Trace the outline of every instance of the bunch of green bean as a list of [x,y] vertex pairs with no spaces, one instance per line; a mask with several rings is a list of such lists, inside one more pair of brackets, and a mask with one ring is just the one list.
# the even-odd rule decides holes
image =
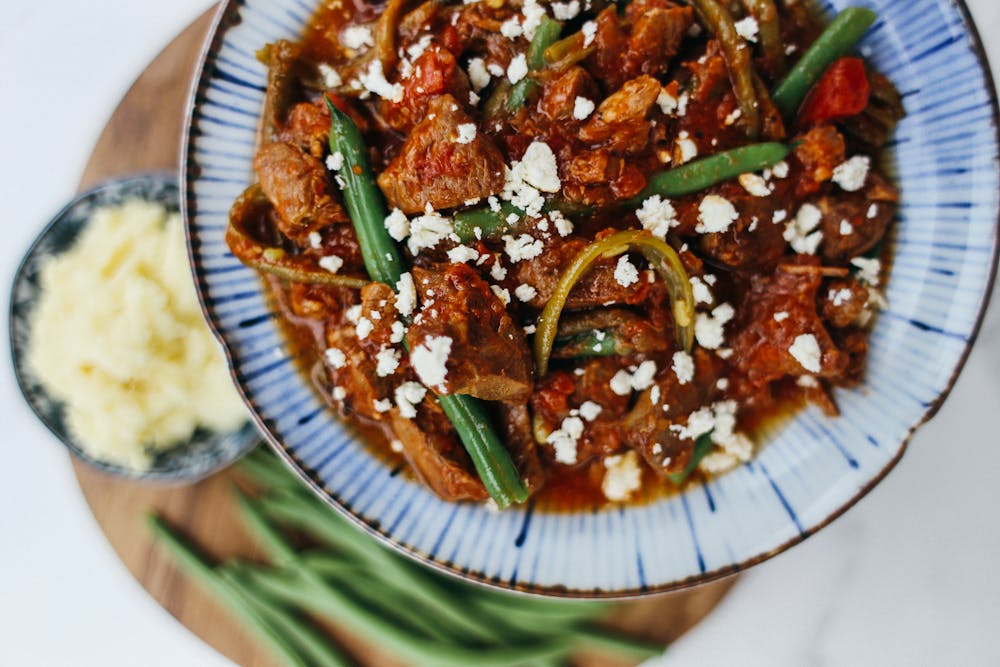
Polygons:
[[[529,665],[546,666],[562,665],[573,651],[589,648],[640,660],[660,654],[663,649],[594,625],[612,609],[612,603],[532,598],[465,584],[433,573],[383,547],[319,501],[270,454],[261,448],[238,464],[239,475],[256,490],[252,497],[236,490],[244,523],[271,563],[265,566],[235,559],[215,564],[160,517],[150,516],[150,525],[159,543],[174,559],[177,566],[204,586],[263,642],[274,659],[285,665],[353,665],[351,658],[314,624],[314,620],[336,623],[412,664],[441,667]],[[302,549],[288,535],[306,536],[313,546]]]

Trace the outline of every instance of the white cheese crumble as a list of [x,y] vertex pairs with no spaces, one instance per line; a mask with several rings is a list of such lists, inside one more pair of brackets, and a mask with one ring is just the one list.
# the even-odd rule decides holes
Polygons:
[[401,416],[405,418],[412,419],[417,416],[417,411],[416,407],[424,398],[427,391],[425,387],[417,382],[409,381],[403,383],[395,389],[394,394],[395,401]]
[[452,220],[439,214],[428,206],[424,214],[410,221],[410,234],[407,245],[411,253],[415,255],[419,254],[422,249],[434,247],[442,240],[450,236],[454,231]]
[[325,162],[327,168],[331,171],[338,171],[343,168],[344,162],[344,156],[340,151],[336,151],[327,156]]
[[846,220],[841,220],[839,227],[839,231],[841,235],[846,236],[850,235],[854,233],[854,227],[850,222]]
[[322,237],[320,233],[316,231],[311,231],[308,235],[308,239],[310,247],[314,249],[319,249],[322,245]]
[[852,192],[860,190],[864,185],[867,178],[870,167],[871,161],[868,156],[855,156],[835,167],[833,172],[832,181],[837,184],[845,191]]
[[410,224],[408,218],[400,209],[396,208],[384,219],[384,227],[392,238],[397,241],[402,241],[410,232]]
[[822,212],[814,205],[807,203],[802,205],[794,219],[790,220],[786,225],[783,237],[790,245],[794,251],[800,254],[814,255],[823,239],[823,231],[815,229],[820,225],[822,218]]
[[416,307],[417,297],[414,281],[410,272],[405,272],[400,275],[400,279],[396,282],[396,307],[398,312],[405,317],[410,316]]
[[377,413],[384,413],[389,411],[392,407],[392,401],[387,398],[382,399],[378,399],[373,401],[373,405],[374,409]]
[[555,156],[549,145],[541,141],[534,141],[528,147],[518,165],[521,169],[520,178],[526,183],[544,192],[554,193],[559,191],[561,184],[558,174],[558,169]]
[[391,327],[390,342],[394,344],[402,342],[406,331],[404,324],[397,320],[392,323]]
[[336,70],[331,66],[325,63],[320,63],[317,68],[323,84],[324,88],[328,89],[337,88],[343,84],[342,78]]
[[521,53],[514,57],[511,61],[506,71],[507,77],[511,84],[515,84],[525,77],[527,75],[528,71],[525,54]]
[[477,260],[480,256],[477,250],[468,246],[460,245],[449,250],[447,254],[449,261],[453,263],[459,264]]
[[372,321],[365,317],[361,317],[358,322],[355,328],[357,337],[361,340],[365,340],[375,327]]
[[697,145],[686,131],[682,131],[679,135],[676,143],[677,149],[678,164],[684,164],[698,156],[698,149]]
[[729,303],[723,303],[716,307],[711,314],[697,313],[695,324],[695,336],[700,346],[706,349],[717,349],[724,344],[724,325],[732,320],[735,315],[735,310]]
[[522,302],[529,302],[537,296],[537,290],[532,285],[526,284],[521,284],[516,288],[514,293],[518,300]]
[[557,231],[562,238],[572,233],[574,228],[573,223],[564,216],[561,212],[555,210],[548,213],[548,216],[555,226]]
[[821,351],[815,335],[811,334],[803,334],[796,337],[792,344],[789,348],[789,352],[802,366],[806,370],[813,373],[819,373],[821,370]]
[[362,309],[360,305],[356,304],[349,307],[345,312],[345,317],[347,320],[349,322],[356,325],[359,321]]
[[672,369],[681,385],[688,384],[693,379],[695,370],[694,361],[691,355],[684,351],[676,351],[672,358]]
[[497,285],[490,285],[492,291],[502,303],[505,306],[509,305],[511,298],[509,290],[501,287]]
[[633,493],[641,488],[641,470],[639,463],[638,455],[633,449],[622,455],[607,456],[604,460],[605,471],[601,486],[602,492],[608,500],[615,502],[622,502],[627,500]]
[[593,401],[588,400],[579,406],[579,415],[585,420],[592,423],[600,414],[603,410],[602,406]]
[[452,347],[453,340],[446,336],[429,336],[411,351],[410,360],[415,371],[424,385],[440,390],[444,390],[443,384],[447,376],[447,368],[446,364]]
[[505,71],[503,67],[497,63],[490,62],[486,67],[488,73],[495,77],[502,77],[505,75]]
[[571,0],[568,2],[553,2],[551,6],[554,18],[561,21],[567,21],[572,19],[578,15],[580,11],[580,4],[579,0]]
[[653,385],[654,380],[657,370],[656,363],[650,359],[643,362],[631,372],[627,369],[620,369],[612,378],[608,384],[615,394],[622,396],[630,395],[633,391],[643,391]]
[[336,274],[344,264],[343,258],[333,255],[321,257],[318,261],[318,264],[321,268],[330,273]]
[[513,40],[522,35],[523,32],[520,23],[516,17],[512,17],[502,23],[500,27],[500,33],[509,40]]
[[370,92],[391,102],[396,103],[400,102],[403,97],[403,87],[399,84],[390,84],[385,77],[380,60],[374,58],[369,65],[366,71],[360,74],[358,78],[362,86]]
[[374,46],[374,41],[371,29],[367,26],[353,25],[344,29],[341,34],[341,41],[344,46],[351,49],[358,50],[365,46],[369,47]]
[[724,121],[724,125],[729,126],[733,125],[742,115],[742,111],[740,108],[736,108],[725,117]]
[[501,265],[499,258],[497,258],[490,270],[490,275],[494,280],[501,281],[505,279],[507,274],[507,269]]
[[670,117],[678,108],[679,100],[664,87],[659,93],[656,102],[663,114]]
[[828,293],[828,298],[834,307],[839,307],[850,301],[853,297],[853,294],[851,290],[847,288],[843,288],[839,290],[831,289]]
[[347,394],[346,388],[339,386],[334,387],[332,392],[332,396],[335,400],[342,401],[346,398]]
[[582,96],[577,96],[574,101],[573,118],[579,120],[583,120],[589,117],[596,107],[594,102]]
[[879,209],[877,204],[873,203],[869,207],[866,214],[866,219],[874,219],[878,214]]
[[532,40],[539,25],[546,14],[546,10],[535,0],[524,0],[521,11],[524,17],[522,28],[524,35],[529,41]]
[[486,67],[485,62],[482,58],[477,57],[469,60],[467,72],[470,82],[477,93],[487,86],[491,80],[491,76]]
[[577,445],[579,438],[583,435],[584,424],[580,417],[571,416],[564,419],[559,429],[552,431],[545,441],[553,446],[556,461],[568,465],[577,464]]
[[773,314],[773,320],[779,323],[784,321],[789,318],[789,313],[785,311],[778,311]]
[[875,258],[855,257],[850,261],[851,265],[855,267],[859,270],[857,276],[858,280],[865,284],[875,287],[879,285],[880,280],[881,264],[880,260]]
[[669,230],[679,225],[676,215],[676,211],[669,199],[662,199],[659,195],[652,195],[643,201],[641,206],[636,212],[636,216],[643,228],[649,231],[658,238],[664,241]]
[[738,34],[744,39],[749,42],[756,43],[758,39],[759,24],[753,16],[748,16],[734,23]]
[[714,298],[708,285],[699,276],[692,276],[689,280],[691,284],[693,296],[695,304],[713,304]]
[[772,191],[763,177],[754,173],[744,173],[739,176],[739,182],[744,189],[751,195],[759,198],[768,197]]
[[583,33],[584,37],[583,47],[586,48],[593,42],[596,35],[597,27],[597,23],[591,20],[584,23],[581,27],[581,32]]
[[699,233],[706,233],[725,232],[738,218],[738,213],[732,203],[725,198],[718,195],[708,195],[702,199],[699,205],[699,221],[695,231]]
[[325,349],[324,355],[327,363],[332,367],[336,369],[340,369],[345,367],[347,360],[345,353],[341,350],[334,347]]
[[386,377],[391,375],[395,372],[399,365],[401,356],[398,350],[383,345],[376,355],[376,375],[379,377]]
[[461,124],[457,127],[458,133],[456,140],[458,144],[466,144],[470,143],[475,139],[477,132],[477,128],[475,123],[467,123]]
[[626,288],[639,281],[639,273],[637,267],[631,263],[627,255],[622,255],[618,261],[614,272],[614,276],[618,284]]
[[512,262],[516,263],[523,260],[530,260],[542,254],[543,250],[543,244],[541,240],[535,239],[527,234],[523,234],[516,238],[506,234],[502,237],[505,247],[505,251]]

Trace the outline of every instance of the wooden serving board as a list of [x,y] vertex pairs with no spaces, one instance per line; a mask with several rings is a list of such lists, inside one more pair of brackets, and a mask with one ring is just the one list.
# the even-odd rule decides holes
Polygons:
[[[84,495],[100,527],[125,565],[149,593],[184,625],[237,664],[251,666],[271,665],[270,658],[212,598],[174,569],[160,552],[154,549],[142,518],[152,509],[161,512],[216,557],[239,556],[254,560],[261,555],[243,530],[230,496],[234,477],[227,470],[191,486],[159,486],[123,480],[99,473],[74,459],[74,469]],[[107,179],[132,173],[177,169],[188,94],[201,47],[209,29],[213,12],[202,15],[159,54],[132,86],[108,122],[95,147],[81,179],[81,190]],[[627,604],[612,622],[638,635],[668,644],[708,614],[732,586],[734,578],[692,589]],[[358,638],[335,628],[329,628],[336,639],[366,665],[402,665]],[[627,664],[596,656],[581,656],[577,664],[594,667]]]

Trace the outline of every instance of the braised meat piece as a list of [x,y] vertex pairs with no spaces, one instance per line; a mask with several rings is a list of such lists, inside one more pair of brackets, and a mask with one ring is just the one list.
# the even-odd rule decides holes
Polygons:
[[[406,334],[416,369],[424,381],[440,394],[466,394],[488,400],[517,400],[526,398],[530,394],[533,383],[533,361],[521,328],[514,322],[490,287],[473,269],[463,264],[451,264],[442,272],[414,268],[413,273],[422,306]],[[416,361],[419,347],[436,353],[435,341],[449,340],[443,359],[437,359],[437,365],[443,363],[446,371],[443,378],[437,377],[439,369],[431,368],[429,373]]]
[[259,179],[261,188],[274,207],[279,217],[277,223],[282,233],[300,245],[306,245],[309,233],[331,225],[349,221],[345,209],[332,197],[326,167],[316,158],[295,145],[283,142],[274,142],[261,147],[254,160],[254,168]]
[[822,246],[822,256],[829,261],[847,261],[869,251],[884,238],[886,231],[897,213],[898,193],[880,174],[869,171],[865,186],[857,192],[839,192],[822,197],[814,203],[822,213],[821,228],[824,234],[824,242]]
[[404,456],[419,478],[444,500],[449,501],[474,500],[479,502],[489,497],[484,486],[474,471],[471,461],[446,416],[436,402],[424,400],[418,408],[415,420],[398,415],[398,410],[393,409],[391,417],[392,429],[402,444]]
[[573,117],[577,98],[582,98],[594,102],[600,99],[598,87],[590,75],[581,66],[573,66],[568,68],[555,78],[545,82],[539,108],[549,120],[556,122],[577,123],[581,120]]
[[643,75],[625,83],[620,89],[604,100],[580,131],[579,140],[592,145],[600,144],[614,152],[624,154],[641,152],[648,145],[650,137],[650,127],[646,119],[649,112],[655,103],[661,89],[659,82],[651,76]]
[[801,176],[797,188],[797,194],[801,197],[816,193],[822,184],[830,180],[836,167],[844,162],[846,149],[843,137],[834,127],[826,125],[814,128],[799,139],[800,143],[794,149],[794,156],[802,166]]
[[477,200],[497,193],[503,188],[506,168],[504,158],[492,140],[483,133],[476,131],[475,121],[463,111],[451,95],[442,95],[432,99],[427,108],[427,114],[421,122],[413,128],[399,154],[378,177],[378,183],[390,204],[408,214],[422,213],[428,205],[435,210],[459,207],[469,200]]
[[855,279],[841,279],[828,282],[821,291],[819,301],[822,319],[832,327],[839,328],[847,327],[856,322],[867,304],[869,295],[868,289]]
[[402,81],[403,95],[399,102],[385,102],[384,107],[384,115],[391,127],[403,132],[409,132],[429,114],[428,107],[431,100],[440,95],[450,95],[453,103],[458,101],[464,109],[468,102],[471,87],[467,77],[457,63],[455,56],[449,51],[432,42],[412,64],[413,73]]

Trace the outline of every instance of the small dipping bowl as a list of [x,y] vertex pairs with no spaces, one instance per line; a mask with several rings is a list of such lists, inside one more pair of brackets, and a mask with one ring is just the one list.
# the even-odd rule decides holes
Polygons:
[[41,421],[78,459],[103,472],[131,479],[181,484],[195,482],[229,465],[254,448],[261,438],[249,421],[236,431],[216,432],[199,428],[188,441],[154,455],[149,470],[139,470],[94,458],[75,441],[65,422],[63,403],[51,396],[27,365],[33,311],[39,302],[41,270],[46,260],[70,249],[97,209],[121,204],[128,200],[139,199],[162,204],[170,211],[179,211],[179,193],[175,173],[153,173],[126,177],[106,182],[79,195],[54,217],[31,245],[16,271],[11,292],[9,320],[12,362],[19,387],[28,404]]

